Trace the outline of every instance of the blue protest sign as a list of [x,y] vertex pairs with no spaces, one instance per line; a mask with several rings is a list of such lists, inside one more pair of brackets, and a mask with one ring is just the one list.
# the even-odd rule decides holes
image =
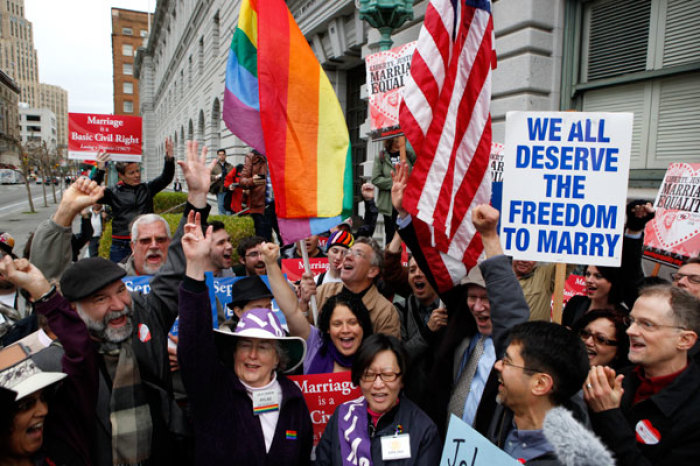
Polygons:
[[522,464],[500,449],[463,421],[454,415],[451,416],[441,459],[440,466],[519,466]]
[[[224,311],[225,318],[230,319],[233,315],[233,311],[226,305],[231,302],[233,298],[232,293],[233,284],[237,281],[247,277],[214,277],[209,271],[205,275],[205,280],[209,290],[209,294],[212,311],[213,328],[218,328],[218,317],[216,300],[218,300]],[[129,291],[135,291],[147,294],[151,292],[150,281],[154,276],[127,276],[122,279]],[[286,329],[286,318],[273,298],[271,306],[284,328]],[[173,335],[178,336],[178,321],[176,320],[170,332]],[[269,281],[266,275],[260,277],[269,289],[270,288]]]

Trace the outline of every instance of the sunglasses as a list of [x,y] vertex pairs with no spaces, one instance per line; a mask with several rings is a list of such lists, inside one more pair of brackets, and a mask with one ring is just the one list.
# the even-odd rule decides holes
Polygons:
[[605,338],[600,335],[592,333],[592,332],[586,329],[582,329],[579,331],[579,335],[583,341],[587,340],[591,336],[595,342],[602,345],[609,346],[617,346],[618,344],[617,340],[612,340]]

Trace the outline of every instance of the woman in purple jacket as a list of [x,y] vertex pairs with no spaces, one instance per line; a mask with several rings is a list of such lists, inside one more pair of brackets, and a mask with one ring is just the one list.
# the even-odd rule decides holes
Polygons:
[[179,313],[179,343],[178,354],[182,377],[190,401],[195,434],[195,456],[197,464],[294,465],[309,465],[312,442],[312,428],[309,412],[299,388],[282,374],[285,368],[292,370],[303,361],[306,348],[303,339],[296,337],[286,337],[278,319],[270,309],[253,309],[246,312],[239,321],[235,330],[217,330],[223,344],[230,343],[233,348],[232,368],[218,360],[209,297],[204,275],[211,245],[211,228],[203,236],[198,216],[189,215],[182,244],[187,260],[186,276],[180,288]]

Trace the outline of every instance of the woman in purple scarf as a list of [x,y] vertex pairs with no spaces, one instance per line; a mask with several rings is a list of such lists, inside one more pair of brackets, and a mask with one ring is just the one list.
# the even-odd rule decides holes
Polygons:
[[277,261],[279,254],[279,247],[273,243],[263,243],[260,248],[266,266],[269,282],[274,296],[287,321],[290,335],[303,338],[307,345],[307,352],[303,364],[304,374],[327,373],[349,371],[352,365],[355,354],[364,340],[372,333],[372,326],[368,311],[360,299],[352,296],[344,296],[342,293],[327,300],[321,311],[317,328],[311,325],[298,304],[296,296],[285,280]]
[[316,466],[346,466],[355,465],[378,466],[387,463],[393,466],[433,466],[439,464],[442,448],[442,443],[435,425],[432,420],[403,394],[403,375],[406,369],[406,354],[400,341],[394,337],[379,333],[367,338],[357,353],[352,367],[351,378],[353,383],[360,386],[363,396],[339,405],[330,420],[316,449]]

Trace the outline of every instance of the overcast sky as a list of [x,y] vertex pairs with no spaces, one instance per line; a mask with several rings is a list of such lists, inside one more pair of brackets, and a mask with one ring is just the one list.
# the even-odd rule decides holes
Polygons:
[[34,45],[37,51],[40,82],[61,86],[68,91],[69,112],[96,113],[113,114],[113,96],[111,42],[111,8],[116,7],[144,11],[151,11],[155,9],[156,0],[25,0],[25,17],[33,23],[34,37]]

